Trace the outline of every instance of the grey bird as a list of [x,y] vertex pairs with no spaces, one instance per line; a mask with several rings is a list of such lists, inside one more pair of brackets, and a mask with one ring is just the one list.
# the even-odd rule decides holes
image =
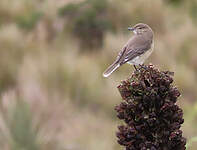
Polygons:
[[133,31],[134,34],[129,40],[123,48],[122,48],[113,64],[109,66],[103,74],[104,77],[108,77],[113,72],[122,65],[126,63],[133,64],[136,70],[136,66],[139,66],[143,64],[144,62],[150,55],[153,51],[154,47],[153,32],[151,28],[146,24],[142,23],[139,23],[132,27],[129,27],[128,30]]

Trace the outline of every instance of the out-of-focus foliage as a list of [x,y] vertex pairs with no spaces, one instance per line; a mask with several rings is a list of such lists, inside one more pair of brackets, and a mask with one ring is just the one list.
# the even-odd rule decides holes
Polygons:
[[103,43],[104,33],[108,30],[112,28],[112,25],[109,17],[108,14],[109,5],[107,0],[85,0],[87,1],[80,2],[75,4],[73,3],[66,5],[63,7],[59,9],[59,15],[68,17],[68,23],[70,27],[70,28],[76,37],[80,39],[80,41],[82,48],[98,48],[103,46]]
[[20,150],[24,149],[29,150],[38,150],[38,145],[37,140],[36,133],[32,127],[32,118],[31,113],[27,104],[26,105],[24,101],[19,100],[16,105],[17,106],[14,106],[12,110],[11,109],[9,114],[8,121],[8,128],[10,132],[11,144],[11,150]]
[[197,1],[195,0],[191,0],[190,7],[190,14],[192,18],[196,25],[197,23]]
[[[19,35],[16,36],[18,37],[14,37],[15,35],[13,34],[18,34],[15,27],[9,29],[13,35],[9,35],[11,34],[8,32],[3,31],[4,27],[1,28],[0,37],[0,52],[1,56],[0,63],[0,94],[9,88],[13,88],[16,84],[16,80],[18,71],[18,68],[22,61],[24,53],[23,43],[22,42]],[[19,38],[19,41],[16,40],[16,38]],[[8,36],[12,36],[11,38]]]
[[181,5],[181,2],[182,4],[184,0],[163,0],[166,1],[170,4],[177,6],[177,5]]
[[35,27],[39,20],[42,15],[40,12],[30,12],[32,13],[25,14],[22,16],[17,17],[16,21],[19,26],[20,27],[27,30],[33,29]]
[[197,137],[192,137],[194,138],[191,138],[188,142],[186,146],[187,149],[191,146],[193,142],[197,142]]
[[[169,70],[175,72],[174,81],[182,94],[179,101],[179,106],[183,109],[184,113],[183,136],[189,139],[197,135],[196,125],[197,107],[197,88],[196,84],[197,76],[197,65],[196,61],[197,55],[196,47],[197,31],[195,21],[195,9],[191,9],[195,0],[189,1],[180,1],[178,5],[171,4],[170,1],[146,0],[93,0],[89,1],[85,0],[43,0],[0,0],[0,134],[0,149],[4,150],[21,149],[22,143],[26,143],[35,149],[46,150],[82,150],[86,149],[95,150],[100,150],[104,149],[113,150],[119,150],[121,149],[116,142],[116,138],[114,134],[118,123],[115,116],[114,106],[120,102],[121,98],[116,87],[122,79],[128,77],[132,70],[132,67],[126,64],[121,67],[108,78],[104,79],[101,74],[113,61],[116,57],[118,52],[133,34],[127,30],[127,27],[139,22],[143,22],[148,24],[153,28],[155,41],[155,51],[146,63],[150,62],[162,70]],[[80,53],[87,49],[93,50],[89,47],[97,47],[97,52]],[[98,32],[103,37],[94,42],[94,34]],[[197,143],[192,141],[192,145],[189,146],[190,150],[196,150]],[[22,102],[18,103],[19,98],[23,100],[24,104]],[[87,46],[85,50],[81,42]],[[25,149],[31,149],[25,145]],[[96,32],[92,30],[96,28]]]

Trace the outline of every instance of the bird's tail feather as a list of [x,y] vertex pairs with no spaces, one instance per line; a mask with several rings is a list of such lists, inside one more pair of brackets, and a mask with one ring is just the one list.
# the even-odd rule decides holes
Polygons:
[[103,74],[104,77],[109,77],[107,76],[111,75],[111,73],[112,73],[121,65],[118,63],[114,63],[108,67]]

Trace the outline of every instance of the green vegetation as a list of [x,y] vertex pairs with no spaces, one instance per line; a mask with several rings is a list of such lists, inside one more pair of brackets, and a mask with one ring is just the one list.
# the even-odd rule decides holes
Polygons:
[[[76,149],[81,150],[85,149],[96,150],[121,150],[116,141],[115,133],[117,124],[116,115],[113,109],[116,104],[120,103],[121,98],[116,87],[122,79],[127,78],[132,71],[132,67],[126,64],[115,72],[110,78],[104,79],[101,74],[113,61],[121,48],[132,35],[126,28],[138,22],[143,22],[149,24],[153,29],[155,33],[155,50],[146,64],[151,63],[162,70],[169,70],[175,72],[174,82],[182,94],[179,100],[178,105],[183,109],[185,122],[182,127],[183,136],[190,140],[197,135],[196,125],[197,107],[197,88],[196,84],[197,76],[197,65],[196,61],[197,55],[196,46],[197,33],[195,19],[195,6],[189,1],[182,1],[175,7],[166,1],[140,0],[126,1],[118,0],[93,0],[67,1],[48,0],[44,1],[36,0],[20,0],[16,2],[13,0],[0,0],[0,7],[0,122],[0,146],[2,150],[15,150],[22,149],[29,150],[33,149],[46,150],[72,150]],[[196,150],[197,143],[192,140],[189,144],[188,150]],[[81,53],[87,50],[89,52]]]
[[16,21],[19,27],[27,30],[30,30],[34,28],[38,22],[42,15],[42,13],[38,12],[30,12],[32,13],[26,14],[22,16],[17,17]]
[[82,48],[99,48],[103,46],[103,41],[104,35],[106,31],[112,28],[112,25],[109,16],[107,15],[109,7],[107,0],[87,0],[82,2],[74,4],[73,3],[69,4],[66,5],[59,9],[59,15],[62,16],[66,16],[69,20],[69,25],[73,34],[79,39],[81,44]]
[[182,2],[183,4],[183,0],[167,0],[168,3],[176,6],[179,5],[181,5]]
[[32,126],[32,118],[28,105],[22,101],[18,101],[18,103],[14,106],[13,110],[10,110],[10,113],[8,119],[8,129],[9,127],[12,142],[11,147],[12,150],[19,150],[23,149],[32,150],[38,150],[38,146],[37,142],[36,133],[33,129]]
[[196,25],[197,23],[197,1],[196,0],[192,0],[190,4],[190,14],[192,18]]

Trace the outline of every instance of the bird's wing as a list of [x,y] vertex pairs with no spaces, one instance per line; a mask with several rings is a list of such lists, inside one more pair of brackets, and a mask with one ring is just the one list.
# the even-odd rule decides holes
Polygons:
[[119,52],[117,57],[114,63],[120,63],[120,65],[122,61],[123,61],[126,50],[127,47],[125,45],[122,50]]
[[125,52],[126,52],[126,46],[123,47],[123,48],[119,53],[116,59],[112,65],[111,65],[104,71],[103,76],[106,77],[107,77],[121,65],[122,65],[121,62],[123,61]]
[[151,48],[151,43],[149,42],[144,42],[140,43],[133,43],[133,45],[128,45],[128,46],[125,53],[124,58],[122,63],[124,64],[125,63],[133,59],[138,56],[142,55],[143,54],[148,50]]

